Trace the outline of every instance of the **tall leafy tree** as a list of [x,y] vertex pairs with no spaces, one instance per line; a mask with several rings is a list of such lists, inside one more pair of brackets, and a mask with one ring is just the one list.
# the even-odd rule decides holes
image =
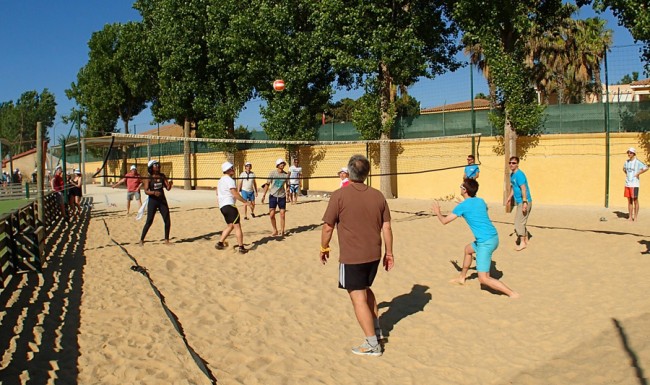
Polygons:
[[[381,126],[376,129],[381,139],[389,139],[395,124],[397,110],[395,106],[396,85],[408,86],[415,83],[419,77],[433,77],[446,71],[456,69],[459,65],[454,58],[459,49],[455,41],[457,29],[449,19],[451,2],[441,1],[409,0],[400,1],[322,0],[319,5],[318,23],[329,33],[325,36],[324,53],[332,57],[332,63],[336,67],[339,85],[350,87],[367,86],[377,94]],[[392,198],[390,146],[387,142],[380,146],[380,186],[384,196]]]
[[175,120],[180,123],[186,121],[195,124],[206,117],[204,106],[216,98],[213,85],[214,79],[214,69],[209,65],[208,48],[206,37],[209,32],[208,15],[208,7],[219,7],[218,3],[208,0],[137,0],[133,6],[141,12],[148,41],[151,45],[158,65],[158,95],[152,108],[153,113],[157,121]]
[[[129,122],[146,108],[146,103],[156,97],[156,79],[157,67],[146,38],[145,31],[141,23],[130,22],[125,24],[118,23],[105,25],[103,29],[92,34],[88,44],[89,48],[89,59],[86,65],[78,72],[77,79],[66,92],[68,98],[75,99],[80,108],[71,112],[68,118],[80,119],[85,115],[86,136],[103,135],[114,131],[118,119],[122,121],[125,133],[129,133]],[[122,163],[122,172],[126,174],[126,162]],[[126,151],[122,156],[126,159]]]
[[601,12],[610,8],[619,21],[619,24],[627,28],[635,40],[643,43],[644,45],[641,51],[643,60],[645,61],[645,70],[647,75],[650,75],[650,7],[647,0],[578,0],[576,4],[580,5],[593,4],[594,9]]
[[94,33],[89,41],[89,59],[86,65],[78,72],[77,79],[66,92],[68,97],[76,100],[80,110],[87,116],[87,135],[104,135],[113,131],[118,119],[122,121],[125,133],[129,133],[129,122],[146,107],[146,102],[154,99],[156,92],[156,66],[146,42],[143,26],[139,23],[130,22],[125,24],[108,24],[100,31]]
[[517,155],[517,136],[522,135],[535,134],[541,128],[543,108],[538,105],[535,91],[530,80],[532,76],[530,67],[525,64],[530,49],[527,44],[529,36],[552,30],[563,20],[569,17],[574,9],[572,5],[566,5],[560,0],[502,0],[487,2],[479,2],[472,0],[457,0],[454,7],[454,19],[460,26],[473,44],[479,44],[490,68],[490,73],[496,88],[498,103],[502,108],[501,113],[491,115],[494,124],[504,130],[505,157],[504,168],[504,202],[509,193],[509,173],[506,161],[511,155]]
[[632,74],[627,74],[622,77],[617,84],[629,84],[635,81],[638,81],[639,79],[639,72],[634,71]]
[[[322,28],[316,23],[319,12],[319,3],[307,0],[258,0],[254,5],[256,21],[252,21],[261,44],[257,58],[268,66],[260,66],[265,70],[260,75],[256,89],[268,105],[260,110],[265,120],[262,125],[269,138],[280,140],[314,140],[317,136],[317,130],[321,123],[319,117],[330,99],[332,94],[331,84],[335,78],[329,58],[323,51],[324,36]],[[273,79],[283,79],[287,88],[279,93],[272,88]]]
[[53,126],[56,114],[56,104],[54,95],[47,90],[49,89],[44,89],[40,94],[36,91],[28,91],[23,93],[16,101],[5,102],[0,104],[0,135],[4,138],[8,138],[13,142],[11,147],[12,153],[19,153],[34,148],[36,144],[36,123],[40,121],[42,124],[42,133],[44,140],[48,140],[48,128]]

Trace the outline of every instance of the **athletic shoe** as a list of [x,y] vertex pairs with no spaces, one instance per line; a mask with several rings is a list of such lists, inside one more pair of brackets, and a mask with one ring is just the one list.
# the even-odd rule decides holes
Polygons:
[[351,350],[353,354],[367,356],[381,356],[383,353],[382,349],[381,344],[377,344],[377,345],[373,347],[366,341],[361,345],[357,347],[353,348]]
[[245,246],[239,246],[237,250],[238,253],[243,254],[245,254],[249,251],[243,247]]
[[223,250],[225,248],[225,244],[222,242],[220,241],[215,244],[215,248],[218,250]]

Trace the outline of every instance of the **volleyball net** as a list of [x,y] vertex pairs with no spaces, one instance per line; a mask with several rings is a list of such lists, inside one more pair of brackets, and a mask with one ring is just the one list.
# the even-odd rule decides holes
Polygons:
[[[285,171],[289,171],[294,159],[298,159],[298,166],[302,168],[303,185],[316,186],[318,180],[338,178],[338,172],[346,165],[353,154],[365,155],[371,162],[370,178],[385,175],[402,175],[427,173],[467,166],[466,155],[474,153],[478,164],[480,160],[478,152],[481,134],[474,134],[428,138],[367,141],[289,141],[186,138],[115,133],[109,138],[86,142],[86,153],[96,154],[96,160],[89,159],[86,163],[86,170],[96,170],[94,176],[117,180],[134,164],[141,175],[147,175],[147,162],[153,158],[160,163],[162,172],[177,181],[190,181],[191,188],[216,186],[216,181],[222,176],[221,165],[225,160],[234,164],[237,177],[243,171],[246,163],[251,163],[253,171],[261,181],[275,168],[277,159],[283,159],[286,163]],[[390,149],[390,167],[380,168],[382,146]],[[389,171],[381,173],[380,169]]]

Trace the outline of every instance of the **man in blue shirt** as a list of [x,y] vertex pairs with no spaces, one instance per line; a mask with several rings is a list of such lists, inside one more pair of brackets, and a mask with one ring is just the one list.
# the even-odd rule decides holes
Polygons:
[[514,249],[519,252],[527,247],[529,236],[526,226],[528,218],[532,208],[532,200],[528,183],[525,174],[518,168],[519,162],[519,158],[514,156],[509,159],[509,167],[511,171],[510,181],[512,188],[506,204],[510,205],[513,198],[517,207],[514,221],[515,231],[518,237],[518,246]]
[[474,155],[468,155],[467,157],[467,161],[468,165],[464,168],[464,172],[463,179],[477,179],[479,176],[480,171],[478,165],[475,164],[475,159]]
[[480,284],[505,294],[512,298],[518,298],[519,294],[515,292],[504,283],[490,276],[490,270],[493,252],[498,248],[499,241],[498,234],[488,215],[486,202],[482,199],[475,196],[479,186],[477,181],[472,179],[465,179],[460,188],[464,200],[454,208],[451,214],[442,216],[438,202],[434,201],[432,208],[440,222],[444,225],[451,222],[459,217],[463,217],[466,221],[476,240],[464,248],[464,258],[460,276],[450,282],[464,285],[473,254],[476,254],[476,268]]

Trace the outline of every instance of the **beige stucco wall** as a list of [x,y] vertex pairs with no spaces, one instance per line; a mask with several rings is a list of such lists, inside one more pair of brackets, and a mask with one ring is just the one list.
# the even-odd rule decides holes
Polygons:
[[[606,142],[605,134],[542,135],[521,157],[520,169],[527,175],[534,203],[541,204],[605,206],[605,188]],[[431,142],[404,143],[392,146],[393,170],[398,174],[391,178],[395,195],[402,198],[429,199],[446,199],[459,195],[459,186],[462,180],[463,167],[454,167],[466,164],[465,158],[471,151],[469,139],[437,139]],[[350,156],[356,153],[367,155],[372,161],[374,174],[378,174],[377,151],[362,144],[348,144],[332,146],[316,146],[300,149],[299,157],[304,175],[310,177],[303,182],[303,189],[314,191],[333,191],[340,185],[336,172],[346,164]],[[650,136],[637,133],[617,133],[610,136],[610,161],[609,206],[626,206],[626,200],[622,196],[625,176],[622,170],[627,148],[635,146],[639,158],[647,164],[650,145]],[[478,151],[480,166],[479,195],[490,202],[501,202],[504,188],[504,156],[496,154],[497,138],[485,137],[480,140]],[[289,162],[287,150],[282,149],[262,149],[237,152],[234,162],[238,174],[242,171],[244,162],[250,161],[261,185],[270,171],[274,169],[276,158],[284,158]],[[221,175],[220,164],[227,159],[222,152],[196,154],[192,156],[192,175],[201,178],[216,178]],[[162,171],[172,178],[183,178],[183,155],[162,157]],[[650,172],[641,177],[640,201],[646,201],[650,196]],[[193,186],[204,188],[216,188],[217,180],[193,180]],[[146,159],[129,159],[129,164],[138,164],[139,173],[146,175]],[[119,164],[112,161],[107,174],[119,175]],[[367,183],[380,189],[380,176],[372,176]],[[93,162],[86,165],[86,172],[94,171],[102,162]],[[528,140],[521,138],[519,148]],[[183,186],[179,179],[175,186]]]

